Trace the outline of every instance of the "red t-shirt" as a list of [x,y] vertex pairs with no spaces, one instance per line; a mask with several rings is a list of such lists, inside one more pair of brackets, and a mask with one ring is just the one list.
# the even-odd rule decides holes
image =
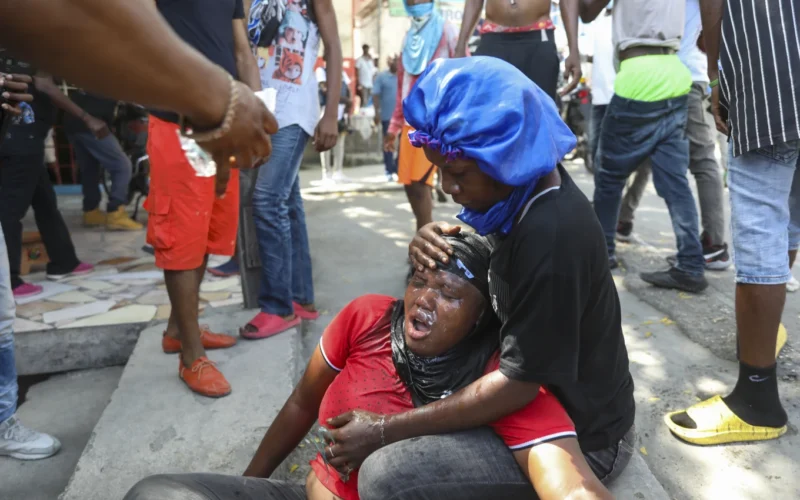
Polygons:
[[[393,365],[389,323],[386,319],[388,310],[396,299],[381,295],[366,295],[352,301],[337,315],[324,332],[320,342],[320,349],[328,365],[339,373],[326,391],[320,405],[319,420],[323,425],[329,419],[351,410],[358,409],[386,415],[401,413],[414,408],[410,392],[400,379]],[[544,388],[540,388],[538,396],[524,408],[491,424],[494,430],[512,450],[519,450],[556,439],[576,435],[573,423],[557,399]],[[358,500],[357,481],[359,472],[353,470],[347,483],[342,482],[337,473],[319,455],[310,463],[317,477],[332,493],[346,500]],[[486,373],[498,369],[499,359],[495,354],[486,366]]]

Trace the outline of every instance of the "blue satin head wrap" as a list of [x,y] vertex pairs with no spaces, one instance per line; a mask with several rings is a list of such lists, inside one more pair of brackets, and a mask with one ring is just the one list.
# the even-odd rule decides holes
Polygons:
[[404,118],[416,130],[408,137],[415,147],[427,146],[438,150],[450,160],[461,157],[475,160],[482,171],[497,181],[516,188],[509,197],[482,213],[463,208],[457,217],[483,235],[494,233],[507,234],[512,228],[515,217],[530,198],[539,179],[553,170],[561,159],[576,146],[576,138],[560,117],[553,100],[521,72],[510,64],[497,58],[476,56],[471,58],[439,59],[428,66],[403,102]]

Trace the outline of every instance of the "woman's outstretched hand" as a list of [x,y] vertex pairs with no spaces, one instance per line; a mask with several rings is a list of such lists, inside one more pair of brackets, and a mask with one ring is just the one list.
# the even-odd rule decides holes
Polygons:
[[426,268],[436,269],[436,260],[446,264],[452,252],[452,248],[442,237],[442,235],[453,235],[458,234],[461,230],[461,226],[452,226],[444,222],[432,222],[419,229],[409,246],[409,256],[413,265],[417,270],[422,271]]
[[327,425],[331,427],[330,435],[333,441],[326,446],[325,452],[327,461],[341,473],[346,475],[358,468],[369,455],[383,446],[385,439],[382,435],[382,427],[386,417],[384,416],[360,410],[354,410],[342,414],[327,421]]

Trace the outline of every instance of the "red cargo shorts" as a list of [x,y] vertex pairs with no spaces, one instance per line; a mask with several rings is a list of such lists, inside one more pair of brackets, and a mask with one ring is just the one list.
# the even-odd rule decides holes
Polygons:
[[154,247],[156,266],[166,270],[191,270],[201,266],[206,254],[233,255],[235,250],[239,211],[239,170],[232,170],[224,198],[215,197],[215,177],[199,177],[187,159],[179,140],[179,128],[177,124],[161,120],[151,115],[149,119],[149,131],[147,149],[150,161],[150,192],[144,206],[149,213],[147,233],[147,242]]

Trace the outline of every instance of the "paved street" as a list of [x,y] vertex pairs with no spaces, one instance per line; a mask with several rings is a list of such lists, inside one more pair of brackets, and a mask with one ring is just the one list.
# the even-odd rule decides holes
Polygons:
[[[796,465],[800,459],[800,439],[794,424],[784,438],[770,443],[703,448],[682,444],[669,434],[661,420],[665,412],[683,407],[716,392],[726,392],[736,380],[736,365],[733,359],[733,271],[709,274],[712,285],[706,293],[697,296],[651,289],[635,277],[636,271],[663,265],[663,256],[674,251],[674,240],[664,204],[651,190],[643,201],[634,227],[643,244],[619,247],[626,268],[616,273],[623,313],[623,324],[636,384],[638,452],[673,499],[799,499],[800,485]],[[314,349],[326,321],[353,298],[364,293],[402,294],[406,265],[406,247],[414,229],[411,211],[401,190],[325,194],[317,190],[305,192],[318,306],[325,312],[323,319],[294,334],[291,352],[276,352],[262,344],[241,343],[238,354],[217,355],[225,372],[225,362],[236,363],[253,358],[250,348],[266,353],[252,369],[229,368],[234,391],[247,390],[254,374],[278,373],[293,369],[295,378],[302,368],[302,360]],[[108,426],[98,426],[94,448],[117,437],[120,449],[127,449],[125,438],[144,451],[126,456],[124,461],[144,470],[158,470],[159,464],[178,455],[175,449],[161,446],[161,430],[176,408],[152,409],[152,413],[137,415],[138,431],[135,436],[117,432],[101,437]],[[136,367],[121,378],[132,391],[115,395],[106,420],[125,414],[120,397],[144,397],[163,378],[162,391],[183,390],[169,367],[174,360],[163,360],[155,347],[139,352],[153,342],[137,345]],[[799,357],[793,346],[800,329],[798,297],[790,293],[784,318],[790,341],[781,356],[781,390],[792,423],[800,420],[797,404],[800,391],[795,373]],[[263,433],[264,419],[280,402],[232,397],[208,403],[189,397],[177,398],[175,403],[227,419],[233,417],[228,413],[246,411],[260,416],[253,426]],[[236,436],[220,435],[220,442],[245,442],[230,453],[209,458],[211,466],[228,471],[239,470],[249,457],[244,448],[255,446],[257,435]],[[24,469],[28,478],[42,473],[56,475],[47,461],[21,464],[0,458],[0,477],[16,479]],[[36,424],[46,430],[47,415],[54,419],[71,402],[53,398],[50,406],[37,399]],[[587,194],[591,194],[591,179],[577,163],[567,167]],[[450,203],[435,206],[435,219],[451,220],[458,208]],[[369,177],[381,172],[377,167],[364,167],[346,172],[353,177]],[[190,456],[182,458],[180,468],[207,467]],[[317,169],[302,172],[305,187],[319,175]],[[83,471],[83,480],[109,481],[108,477]],[[218,311],[240,321],[247,314]],[[154,434],[157,439],[140,447],[138,441]],[[169,446],[182,446],[180,430]],[[161,323],[153,322],[149,336],[161,330]],[[22,406],[22,413],[34,408],[31,401]],[[71,471],[59,471],[63,484]],[[135,372],[148,379],[135,380]],[[274,348],[286,342],[271,343]]]

